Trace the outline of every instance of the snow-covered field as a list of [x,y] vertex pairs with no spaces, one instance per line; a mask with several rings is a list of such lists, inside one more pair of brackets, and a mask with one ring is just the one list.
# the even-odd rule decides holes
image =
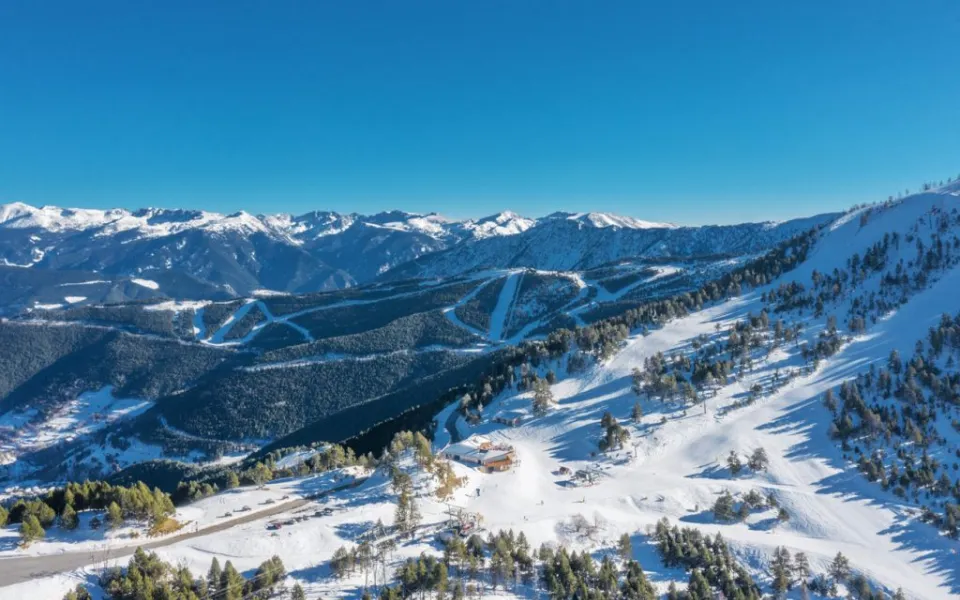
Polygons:
[[153,403],[147,400],[114,398],[112,385],[97,391],[83,393],[60,407],[54,413],[42,418],[36,409],[7,412],[0,416],[0,453],[3,465],[13,463],[23,454],[75,439],[102,429],[119,420],[133,417],[147,410]]

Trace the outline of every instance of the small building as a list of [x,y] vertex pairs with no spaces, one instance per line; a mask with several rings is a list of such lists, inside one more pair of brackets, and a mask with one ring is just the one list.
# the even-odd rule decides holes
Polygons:
[[494,422],[513,427],[519,426],[523,421],[525,414],[521,411],[514,410],[516,411],[505,411],[497,413],[493,418]]
[[482,471],[486,472],[503,471],[509,470],[515,462],[515,449],[511,446],[504,444],[495,444],[483,436],[473,436],[463,441],[447,446],[440,454],[445,458],[478,467]]

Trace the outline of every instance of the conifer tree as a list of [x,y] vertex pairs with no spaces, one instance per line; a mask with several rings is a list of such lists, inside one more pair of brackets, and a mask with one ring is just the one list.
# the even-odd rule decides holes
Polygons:
[[631,559],[633,554],[632,543],[629,534],[625,533],[619,537],[617,548],[617,552],[620,559],[626,562]]
[[123,512],[119,505],[115,502],[111,502],[107,508],[107,521],[111,529],[119,528],[123,522]]
[[43,538],[45,536],[45,532],[38,518],[35,515],[31,514],[25,517],[21,524],[19,532],[24,545],[28,545],[33,542]]
[[79,519],[75,510],[71,504],[67,504],[60,516],[60,526],[66,530],[73,530],[77,528],[79,524]]

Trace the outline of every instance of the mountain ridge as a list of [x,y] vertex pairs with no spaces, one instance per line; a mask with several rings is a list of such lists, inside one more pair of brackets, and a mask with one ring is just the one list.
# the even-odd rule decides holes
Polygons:
[[[534,220],[508,210],[477,219],[451,219],[435,213],[420,214],[396,210],[367,215],[317,210],[298,215],[287,214],[255,215],[242,211],[226,214],[190,209],[82,209],[51,206],[36,207],[17,202],[0,205],[0,267],[85,272],[110,281],[134,278],[152,280],[167,272],[196,283],[188,291],[175,286],[157,292],[168,297],[242,296],[264,289],[295,293],[339,289],[383,278],[396,279],[413,274],[435,276],[429,268],[423,274],[415,261],[454,260],[435,274],[441,276],[458,275],[481,265],[498,265],[544,269],[592,267],[607,262],[641,255],[686,258],[701,255],[742,254],[744,249],[759,252],[782,240],[789,232],[809,225],[809,219],[724,226],[720,228],[684,227],[600,212],[551,214]],[[580,265],[553,258],[576,246],[586,258]],[[736,232],[736,242],[716,236],[716,232]],[[424,258],[452,251],[446,260]],[[537,246],[541,253],[517,250]],[[831,214],[818,217],[822,222],[836,216]]]

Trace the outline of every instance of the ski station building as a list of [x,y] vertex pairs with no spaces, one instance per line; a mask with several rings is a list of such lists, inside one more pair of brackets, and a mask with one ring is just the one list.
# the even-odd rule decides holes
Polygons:
[[478,467],[482,471],[487,472],[508,471],[516,461],[515,447],[504,444],[495,444],[487,438],[482,436],[472,436],[461,442],[450,444],[440,454],[445,458]]

